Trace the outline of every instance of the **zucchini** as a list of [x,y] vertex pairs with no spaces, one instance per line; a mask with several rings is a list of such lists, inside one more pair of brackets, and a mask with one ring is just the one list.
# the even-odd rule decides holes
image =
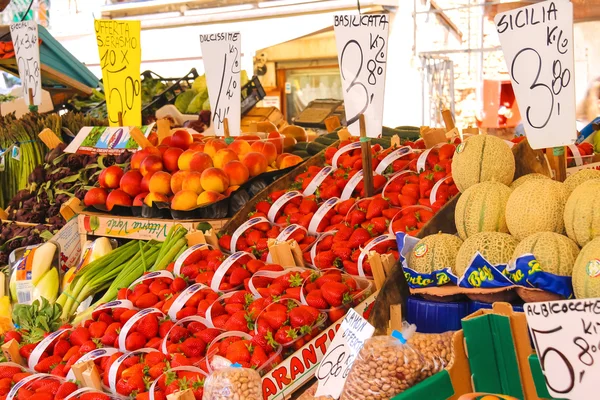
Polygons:
[[307,147],[306,150],[310,155],[314,155],[327,148],[329,146],[316,142],[310,142]]
[[398,130],[407,130],[420,132],[420,127],[412,126],[400,126],[393,129]]
[[339,140],[339,136],[337,132],[337,131],[335,132],[328,133],[319,137],[323,137],[331,139]]
[[306,151],[306,149],[309,143],[307,142],[299,142],[294,145],[294,151]]
[[397,135],[402,139],[416,140],[420,137],[420,133],[416,131],[399,130],[395,130],[389,129],[390,130],[385,130],[382,132],[382,136],[385,137],[390,138],[394,136],[395,135]]
[[391,147],[391,140],[387,138],[383,137],[385,138],[373,138],[371,139],[371,143],[372,145],[377,144],[381,145],[383,148],[387,148]]
[[311,157],[311,156],[308,152],[300,150],[295,150],[291,153],[294,155],[296,155],[304,159]]
[[328,138],[324,136],[320,136],[316,138],[314,142],[328,146],[333,144],[338,141],[338,139]]

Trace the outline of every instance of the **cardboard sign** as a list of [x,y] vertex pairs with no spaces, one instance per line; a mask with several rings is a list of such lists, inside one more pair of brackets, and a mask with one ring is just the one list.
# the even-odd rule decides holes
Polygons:
[[231,136],[238,136],[240,132],[241,106],[240,78],[241,62],[241,36],[239,32],[222,32],[224,33],[206,34],[200,35],[201,51],[206,73],[209,96],[212,113],[212,125],[217,136],[224,136],[224,121],[227,117]]
[[524,310],[532,340],[537,352],[541,368],[544,374],[549,392],[553,398],[580,400],[597,398],[597,378],[600,373],[600,299],[575,299],[571,300],[531,303],[525,303]]
[[[66,147],[65,152],[69,153],[88,154],[100,154],[117,155],[129,150],[136,150],[140,148],[139,145],[129,132],[136,127],[83,127],[69,145]],[[141,130],[146,138],[151,133],[154,123],[147,126],[142,126]]]
[[111,127],[119,127],[119,112],[122,117],[122,125],[127,126],[141,126],[141,83],[140,79],[141,47],[140,37],[141,27],[140,21],[104,20],[95,20],[94,24],[97,44],[98,47],[108,114],[109,123]]
[[523,118],[524,129],[530,145],[534,149],[564,146],[576,142],[575,88],[573,30],[573,5],[568,1],[555,0],[542,2],[496,15],[494,19],[521,114]]
[[340,397],[347,377],[357,356],[363,345],[365,340],[369,338],[373,335],[375,328],[371,325],[353,309],[350,309],[344,318],[340,328],[329,346],[327,351],[320,363],[314,376],[318,379],[318,386],[315,396],[330,396],[336,399]]
[[377,15],[366,14],[362,15],[354,14],[350,15],[334,15],[334,27],[342,84],[348,129],[353,136],[360,136],[358,121],[360,114],[364,114],[366,123],[366,132],[368,137],[379,137],[382,132],[382,123],[387,55],[387,48],[389,28],[389,16],[385,14]]
[[10,25],[10,30],[19,72],[19,76],[23,86],[23,96],[27,105],[31,105],[29,97],[29,89],[31,89],[33,97],[33,105],[40,105],[42,102],[42,84],[41,80],[39,47],[38,26],[36,22],[32,20],[18,22]]

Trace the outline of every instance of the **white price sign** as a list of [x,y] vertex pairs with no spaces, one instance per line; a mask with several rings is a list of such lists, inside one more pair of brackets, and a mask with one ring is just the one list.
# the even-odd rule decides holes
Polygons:
[[535,346],[548,389],[553,398],[579,400],[598,399],[597,379],[600,374],[600,299],[575,299],[561,301],[526,303],[524,309],[532,339]]
[[223,33],[205,34],[200,35],[202,56],[205,68],[212,116],[212,125],[217,136],[224,136],[224,121],[227,117],[231,137],[240,135],[241,101],[240,74],[241,66],[241,36],[239,32],[221,32]]
[[368,137],[377,137],[381,136],[383,111],[389,25],[388,15],[384,14],[355,14],[351,15],[334,15],[334,29],[342,82],[345,110],[348,128],[352,135],[359,136],[359,116],[364,113],[366,125],[366,133]]
[[375,328],[357,313],[354,309],[350,309],[344,318],[338,331],[327,349],[327,351],[320,363],[315,375],[318,380],[318,386],[315,396],[330,396],[336,399],[340,397],[346,380],[354,362],[365,341],[373,335]]
[[575,88],[573,30],[573,4],[565,0],[545,1],[496,15],[495,23],[521,114],[527,138],[532,148],[537,149],[563,146],[575,143],[576,137]]
[[38,26],[35,21],[29,20],[28,21],[18,22],[10,25],[10,30],[19,72],[19,76],[22,82],[23,96],[27,105],[31,105],[29,101],[29,90],[31,89],[33,97],[33,105],[40,105],[42,102],[42,84],[41,79],[39,47]]

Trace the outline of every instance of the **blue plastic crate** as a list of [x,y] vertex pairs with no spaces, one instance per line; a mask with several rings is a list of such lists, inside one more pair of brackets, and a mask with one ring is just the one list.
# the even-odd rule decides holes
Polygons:
[[417,331],[423,333],[441,333],[452,330],[461,330],[461,319],[470,314],[468,301],[456,302],[437,302],[425,300],[419,297],[413,296],[409,296],[407,303],[408,314],[406,317],[407,322],[417,325]]

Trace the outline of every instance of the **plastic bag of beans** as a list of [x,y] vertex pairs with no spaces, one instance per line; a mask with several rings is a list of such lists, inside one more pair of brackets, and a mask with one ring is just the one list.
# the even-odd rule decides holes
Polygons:
[[204,386],[203,400],[262,400],[262,396],[261,379],[259,374],[255,369],[245,368],[234,364],[230,366],[214,370],[205,381]]
[[340,400],[385,400],[390,399],[418,383],[427,375],[431,367],[422,354],[407,343],[406,337],[412,336],[395,331],[389,336],[375,336],[367,340],[354,362],[345,384]]
[[408,344],[412,346],[415,350],[419,351],[428,363],[430,367],[424,371],[424,379],[443,370],[450,362],[452,358],[452,338],[455,331],[449,331],[441,334],[430,334],[416,333],[408,339]]

